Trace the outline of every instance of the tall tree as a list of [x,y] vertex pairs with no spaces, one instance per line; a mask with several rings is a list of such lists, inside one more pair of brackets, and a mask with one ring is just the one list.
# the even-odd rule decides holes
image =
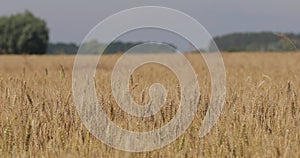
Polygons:
[[4,17],[0,19],[0,26],[4,26],[3,29],[0,29],[0,47],[3,52],[19,54],[21,53],[36,54],[42,54],[46,53],[47,46],[49,38],[49,32],[45,22],[28,11],[24,12],[26,13],[13,15],[9,17]]

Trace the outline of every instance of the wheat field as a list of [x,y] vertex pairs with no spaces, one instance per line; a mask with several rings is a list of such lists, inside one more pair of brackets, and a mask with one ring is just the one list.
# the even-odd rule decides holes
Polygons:
[[[198,137],[200,127],[209,102],[210,92],[210,77],[206,66],[200,54],[185,54],[196,71],[201,91],[199,106],[196,117],[185,133],[175,141],[163,148],[149,152],[132,153],[114,149],[104,144],[89,133],[81,121],[74,105],[72,94],[72,71],[74,56],[61,55],[55,56],[0,56],[0,157],[126,157],[188,157],[300,157],[300,99],[299,95],[300,79],[300,53],[223,53],[227,77],[227,88],[226,100],[223,111],[217,123],[212,129],[210,133],[203,138]],[[143,105],[149,102],[148,88],[154,83],[161,83],[168,91],[167,101],[158,114],[145,118],[134,117],[127,114],[119,108],[111,93],[110,78],[115,63],[121,54],[105,55],[101,58],[95,79],[96,83],[98,99],[103,109],[109,118],[121,127],[133,131],[145,131],[161,127],[171,120],[176,113],[180,99],[180,93],[178,80],[174,74],[167,68],[157,64],[147,64],[140,67],[133,73],[129,88],[132,96],[136,102]]]

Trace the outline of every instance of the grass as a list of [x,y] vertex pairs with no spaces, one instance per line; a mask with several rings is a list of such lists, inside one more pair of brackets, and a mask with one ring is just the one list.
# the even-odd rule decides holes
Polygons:
[[[82,123],[78,115],[72,99],[72,66],[75,56],[0,56],[0,157],[226,157],[300,157],[300,107],[299,103],[300,71],[300,54],[294,53],[237,53],[231,54],[223,53],[227,74],[227,94],[224,109],[217,123],[209,134],[201,139],[197,136],[209,101],[210,77],[206,66],[201,56],[196,54],[190,54],[186,55],[197,72],[201,91],[199,107],[196,118],[186,132],[170,145],[158,150],[142,153],[131,153],[114,149],[102,143],[89,133]],[[177,78],[169,69],[156,64],[146,64],[137,69],[132,75],[130,83],[130,91],[136,102],[140,104],[146,104],[149,100],[148,89],[153,83],[160,82],[169,91],[166,103],[159,113],[154,116],[142,119],[128,115],[118,107],[111,93],[110,80],[111,71],[120,54],[103,56],[96,75],[97,95],[103,109],[110,118],[121,127],[135,131],[145,131],[161,127],[171,120],[175,114],[180,100],[180,92]]]

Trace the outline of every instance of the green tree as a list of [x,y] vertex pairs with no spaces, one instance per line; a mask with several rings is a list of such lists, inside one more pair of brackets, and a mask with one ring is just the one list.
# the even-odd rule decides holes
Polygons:
[[7,53],[8,47],[7,42],[9,35],[8,37],[9,21],[10,23],[9,18],[5,17],[1,17],[3,18],[0,18],[0,53]]
[[294,34],[290,33],[286,34],[281,34],[270,32],[259,32],[257,33],[237,33],[229,34],[222,36],[215,37],[214,40],[221,51],[235,52],[238,51],[295,51],[300,45],[300,34]]
[[9,17],[4,17],[0,19],[0,33],[0,47],[3,52],[13,54],[11,53],[18,54],[22,53],[35,54],[42,54],[46,53],[47,46],[49,38],[49,32],[45,22],[41,19],[36,17],[28,11],[24,12],[26,13],[13,15]]
[[74,43],[64,43],[61,42],[57,43],[50,43],[48,44],[47,53],[50,54],[76,54],[78,50],[78,46]]

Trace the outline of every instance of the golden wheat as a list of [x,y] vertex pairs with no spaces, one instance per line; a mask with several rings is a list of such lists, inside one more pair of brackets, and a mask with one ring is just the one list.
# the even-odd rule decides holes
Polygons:
[[[131,153],[114,149],[100,142],[85,128],[78,115],[72,99],[72,66],[75,56],[0,56],[0,157],[7,157],[226,157],[300,157],[300,107],[299,103],[300,71],[300,54],[294,53],[239,53],[229,54],[223,53],[227,74],[227,95],[224,109],[217,123],[208,135],[200,139],[198,133],[209,102],[210,94],[210,81],[209,72],[200,54],[186,54],[197,73],[201,90],[201,95],[197,115],[192,124],[184,134],[171,144],[161,149],[143,153]],[[176,113],[180,99],[180,89],[177,77],[168,68],[155,64],[146,64],[137,69],[130,78],[130,92],[137,103],[146,105],[149,101],[148,89],[154,83],[162,83],[168,91],[167,101],[159,113],[154,116],[146,118],[133,117],[122,111],[114,99],[111,92],[110,78],[114,64],[121,54],[103,56],[100,62],[96,77],[97,95],[103,109],[111,120],[123,128],[135,131],[146,131],[159,128],[169,122]]]

